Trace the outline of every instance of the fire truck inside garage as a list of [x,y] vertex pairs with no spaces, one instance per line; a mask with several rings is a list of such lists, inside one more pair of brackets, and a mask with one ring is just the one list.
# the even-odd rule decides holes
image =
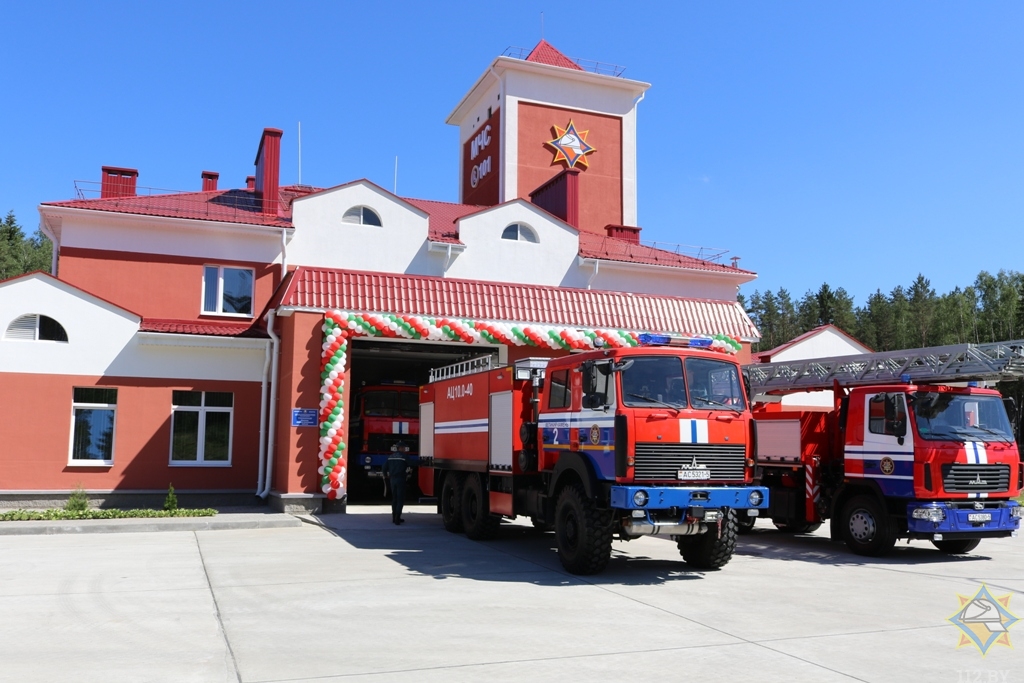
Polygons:
[[[352,362],[351,409],[349,413],[350,457],[349,501],[366,503],[385,502],[387,494],[380,470],[392,447],[402,445],[408,447],[409,460],[415,464],[419,453],[418,434],[419,411],[418,387],[428,382],[430,370],[492,353],[496,360],[504,360],[507,355],[507,347],[469,346],[374,338],[352,340]],[[420,495],[414,470],[410,477],[406,500],[415,501]]]

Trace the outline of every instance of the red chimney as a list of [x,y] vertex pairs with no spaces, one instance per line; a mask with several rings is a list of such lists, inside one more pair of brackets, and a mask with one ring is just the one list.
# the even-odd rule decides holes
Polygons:
[[101,198],[131,197],[136,195],[136,183],[138,175],[138,170],[134,169],[103,166],[101,170],[102,177],[101,184]]
[[265,128],[261,140],[255,161],[256,167],[255,189],[257,197],[261,200],[262,214],[267,215],[278,215],[279,195],[280,145],[283,132],[279,129]]
[[246,176],[246,188],[249,190],[255,190],[255,176]]
[[635,244],[640,244],[640,227],[617,225],[607,225],[605,229],[608,236]]
[[579,229],[579,171],[574,169],[565,169],[545,183],[530,193],[530,202],[556,216],[575,228]]
[[201,175],[202,179],[202,191],[204,192],[217,190],[218,181],[219,177],[219,173],[211,171],[202,171]]

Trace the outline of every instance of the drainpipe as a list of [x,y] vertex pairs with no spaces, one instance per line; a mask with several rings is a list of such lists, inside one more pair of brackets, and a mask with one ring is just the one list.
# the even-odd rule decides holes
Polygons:
[[271,309],[267,315],[267,329],[272,341],[273,351],[272,350],[271,389],[269,423],[266,453],[265,479],[263,488],[257,495],[264,499],[268,496],[272,483],[273,473],[272,468],[274,459],[277,403],[279,371],[279,345],[280,339],[274,331],[276,311]]
[[266,454],[267,401],[268,397],[269,372],[271,361],[271,340],[268,340],[265,346],[265,358],[262,375],[261,390],[261,403],[259,436],[260,440],[259,447],[259,456],[258,460],[259,466],[258,476],[256,490],[257,495],[261,492],[264,486],[264,480],[266,469],[266,464],[265,460]]
[[287,253],[286,230],[282,228],[281,233],[281,249],[282,259],[280,276],[282,283],[287,274]]
[[55,277],[57,277],[57,269],[59,245],[58,244],[55,235],[48,227],[45,219],[41,218],[39,226],[40,231],[51,241],[52,246],[51,267],[50,274]]
[[599,267],[600,261],[594,258],[594,270],[587,282],[586,290],[590,290],[592,282],[595,280],[599,272]]

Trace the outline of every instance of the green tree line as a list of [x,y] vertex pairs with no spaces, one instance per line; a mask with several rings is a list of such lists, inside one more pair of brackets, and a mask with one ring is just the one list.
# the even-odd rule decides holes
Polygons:
[[52,253],[52,243],[38,231],[27,237],[17,221],[13,210],[9,212],[0,224],[0,281],[29,272],[39,270],[50,272]]
[[878,290],[869,296],[864,306],[855,306],[852,296],[841,287],[833,290],[826,282],[816,291],[809,290],[797,301],[784,287],[776,291],[756,291],[747,298],[740,296],[740,302],[762,334],[761,342],[752,346],[754,351],[768,350],[821,325],[833,324],[877,351],[883,351],[962,343],[979,343],[1024,338],[1024,273],[1002,270],[994,275],[982,270],[969,286],[938,294],[924,275],[920,273],[908,286],[898,285],[888,293]]

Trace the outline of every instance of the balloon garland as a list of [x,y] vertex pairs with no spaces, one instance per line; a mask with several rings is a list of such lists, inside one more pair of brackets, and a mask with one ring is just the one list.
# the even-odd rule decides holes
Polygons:
[[[321,378],[319,475],[321,489],[330,500],[344,495],[347,471],[345,454],[344,381],[348,344],[351,338],[363,336],[451,342],[471,344],[500,344],[508,346],[526,346],[559,350],[588,350],[606,348],[626,348],[639,346],[639,333],[620,329],[579,329],[572,327],[468,320],[464,319],[383,313],[357,313],[335,310],[326,312],[322,329],[325,336],[322,347]],[[741,349],[740,340],[723,334],[709,335],[682,334],[683,337],[711,340],[709,350],[734,355]]]

